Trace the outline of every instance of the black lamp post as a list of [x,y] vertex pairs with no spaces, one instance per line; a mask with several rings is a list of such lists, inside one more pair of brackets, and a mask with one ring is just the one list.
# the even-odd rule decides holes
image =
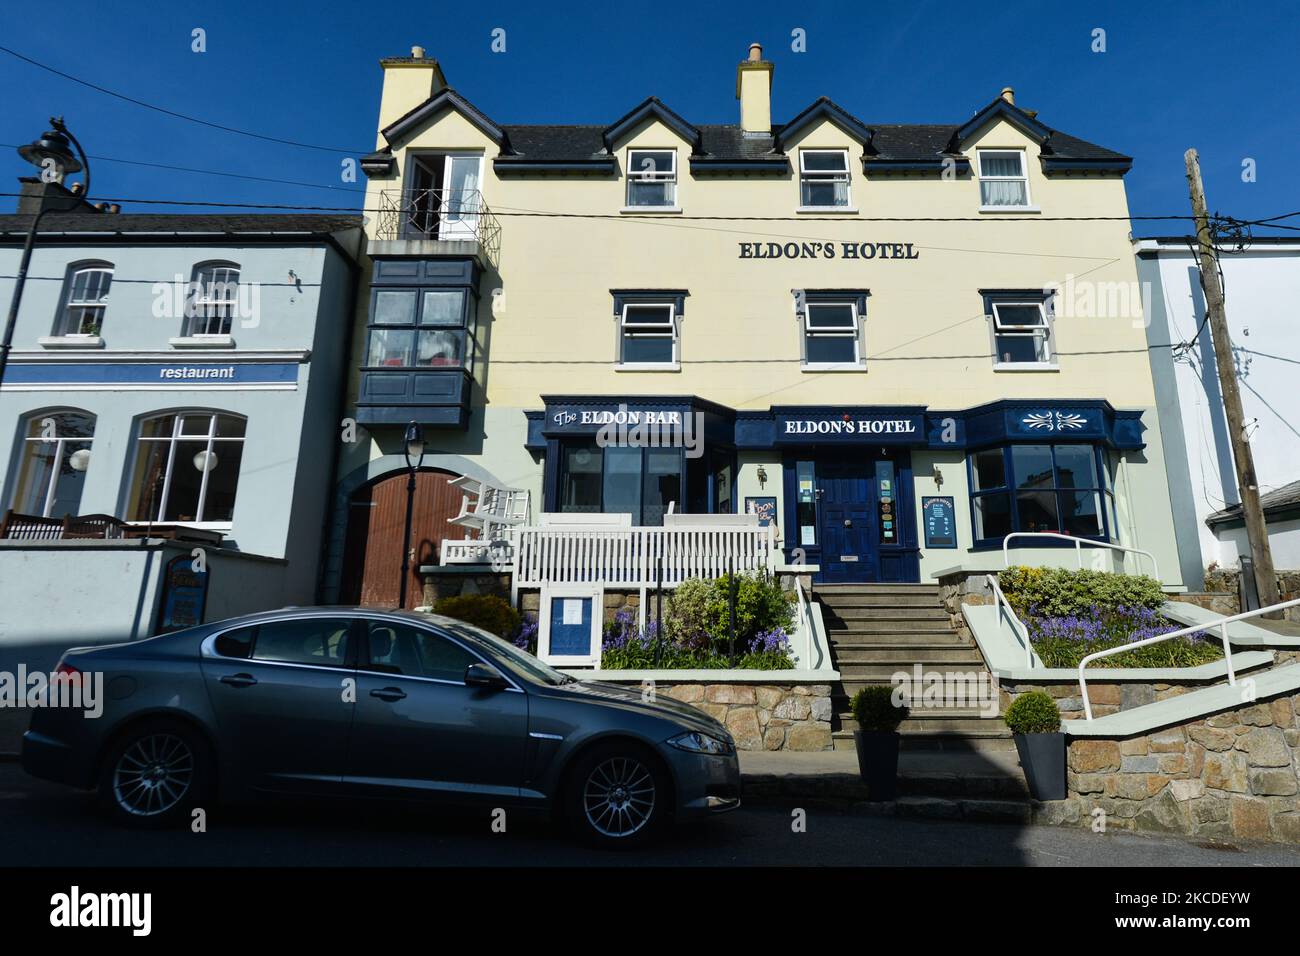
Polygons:
[[[80,144],[66,127],[61,118],[51,117],[51,129],[46,131],[40,139],[17,150],[22,158],[46,174],[46,170],[54,170],[59,182],[68,174],[83,172],[83,180],[81,193],[72,197],[72,205],[65,209],[44,206],[34,217],[26,237],[2,340],[0,344],[0,383],[2,383],[12,345],[14,330],[39,224],[47,211],[70,211],[82,203],[89,193],[90,175],[89,162]],[[75,147],[80,159],[73,155],[70,144]]]
[[399,609],[405,607],[411,558],[411,544],[414,495],[416,488],[416,475],[425,454],[425,441],[421,427],[417,422],[411,421],[407,426],[404,438],[404,453],[408,469],[407,500],[399,595]]

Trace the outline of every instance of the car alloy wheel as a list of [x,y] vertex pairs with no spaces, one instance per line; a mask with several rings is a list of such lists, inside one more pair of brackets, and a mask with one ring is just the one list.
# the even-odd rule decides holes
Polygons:
[[124,813],[139,817],[156,817],[176,807],[185,797],[191,787],[195,770],[195,756],[186,741],[171,733],[153,733],[138,738],[123,751],[114,768],[112,779],[113,798]]
[[617,839],[631,837],[644,829],[653,817],[657,793],[654,777],[649,768],[636,758],[629,756],[615,756],[602,761],[589,773],[583,788],[583,809],[590,826],[602,836]]

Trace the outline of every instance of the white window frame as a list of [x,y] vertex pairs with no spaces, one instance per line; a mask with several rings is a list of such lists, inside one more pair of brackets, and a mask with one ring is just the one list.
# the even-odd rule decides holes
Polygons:
[[[860,371],[865,369],[862,316],[855,301],[847,299],[805,302],[800,318],[802,365],[803,371]],[[850,362],[809,362],[807,355],[807,339],[811,336],[852,338],[854,345],[854,360]],[[835,307],[849,306],[854,320],[851,330],[839,325],[818,327],[812,320],[813,309],[826,306]]]
[[[680,369],[680,319],[675,302],[668,300],[635,300],[623,302],[618,325],[618,360],[616,369],[626,371],[675,371]],[[644,362],[628,361],[625,356],[624,347],[628,336],[652,338],[672,338],[672,359],[667,362]],[[666,309],[670,317],[666,326],[662,323],[628,322],[629,309],[646,308]],[[668,331],[652,331],[664,328]]]
[[[678,165],[676,148],[629,148],[627,152],[627,163],[625,205],[625,211],[644,211],[675,212],[680,211],[677,192],[678,185],[677,178]],[[635,183],[669,183],[669,202],[663,205],[651,204],[637,204],[633,202],[633,187]],[[671,168],[666,172],[643,170],[637,163],[635,158],[638,154],[667,153],[670,157]]]
[[[1052,318],[1047,302],[1018,299],[1006,299],[991,303],[991,329],[995,370],[1010,371],[1056,370],[1058,366],[1052,342],[1053,330]],[[998,336],[1022,338],[1040,338],[1040,332],[1045,358],[1030,362],[1004,361],[998,348]],[[1039,309],[1040,324],[1028,326],[1002,323],[999,313],[1001,307],[1022,307]]]
[[[104,324],[104,320],[114,274],[114,265],[104,262],[86,262],[75,265],[68,275],[64,301],[59,313],[56,334],[57,338],[93,341],[101,338]],[[105,274],[108,278],[108,287],[98,299],[75,299],[74,295],[78,277],[93,273]],[[99,330],[95,332],[83,332],[87,312],[97,313]],[[81,316],[75,329],[69,329],[69,318],[74,309],[80,311]]]
[[[1019,211],[1037,211],[1033,205],[1028,173],[1028,166],[1026,150],[1017,148],[991,148],[977,150],[977,157],[979,165],[980,199],[980,212]],[[1023,204],[1015,205],[989,205],[984,202],[983,185],[984,181],[993,182],[1023,182],[1025,200]],[[985,155],[1014,155],[1019,157],[1021,176],[1004,176],[986,175],[983,168]]]
[[[848,149],[800,149],[799,154],[799,187],[800,191],[798,211],[822,211],[855,212],[852,200],[852,184],[851,169]],[[820,182],[843,182],[845,186],[845,200],[844,204],[820,205],[805,204],[803,200],[805,183],[813,181]],[[842,172],[806,169],[805,162],[806,157],[815,154],[836,154],[844,159],[844,168]]]
[[[28,462],[29,447],[54,444],[53,463],[46,481],[40,517],[57,517],[50,514],[56,495],[56,491],[63,464],[68,455],[67,446],[74,443],[93,446],[85,450],[93,450],[94,432],[97,425],[97,416],[79,409],[59,408],[29,415],[23,419],[23,433],[30,431],[33,422],[38,424],[43,420],[61,414],[76,414],[89,419],[91,427],[90,438],[60,435],[56,432],[54,437],[46,438],[41,435],[23,435],[18,458],[14,484],[11,496],[10,507],[15,507],[18,489]],[[80,509],[80,500],[78,500],[78,514]]]
[[[189,521],[171,521],[164,517],[177,464],[177,449],[180,443],[207,440],[205,451],[211,453],[219,450],[222,445],[236,443],[244,444],[247,439],[247,417],[234,412],[203,409],[180,409],[141,417],[136,421],[133,438],[134,452],[132,459],[131,483],[128,489],[128,503],[133,505],[137,490],[134,485],[135,470],[147,444],[169,442],[166,469],[161,493],[153,503],[156,511],[144,519],[132,519],[127,523],[140,526],[163,523],[218,530],[230,530],[234,519],[220,521],[203,521],[211,469],[203,472],[195,512],[199,520]],[[244,420],[245,434],[239,437],[216,437],[216,419],[223,415]],[[170,436],[142,436],[141,432],[147,422],[168,415],[175,416]],[[205,415],[209,417],[207,434],[182,433],[184,419]],[[192,461],[181,464],[193,467]],[[236,500],[238,487],[238,475],[236,481]]]
[[[541,589],[538,624],[538,657],[542,662],[555,666],[582,667],[599,667],[601,662],[604,607],[604,589],[602,585],[546,585]],[[591,599],[591,629],[587,654],[556,656],[550,650],[553,601],[567,598]]]
[[[239,291],[242,280],[242,267],[237,263],[222,261],[213,261],[196,264],[193,282],[194,296],[184,323],[185,337],[201,341],[211,340],[219,342],[227,340],[233,335],[234,322],[239,306]],[[223,273],[228,277],[220,282],[219,291],[227,294],[222,296],[208,295],[208,287],[203,282],[203,276]],[[221,308],[228,310],[222,324],[229,323],[229,327],[222,331],[210,332],[212,318],[222,319],[218,312]],[[213,310],[213,317],[204,315],[205,310]],[[198,331],[201,323],[205,331]],[[232,289],[231,273],[234,277]]]

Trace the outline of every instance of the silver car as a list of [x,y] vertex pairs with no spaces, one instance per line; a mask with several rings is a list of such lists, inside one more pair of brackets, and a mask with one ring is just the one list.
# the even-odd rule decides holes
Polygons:
[[194,808],[264,793],[420,799],[492,807],[534,807],[548,811],[591,842],[613,847],[642,844],[666,822],[707,816],[740,805],[740,777],[734,741],[722,724],[696,709],[645,690],[573,679],[482,629],[439,615],[323,607],[279,610],[236,618],[138,642],[67,651],[58,668],[64,680],[95,681],[102,673],[103,713],[97,718],[80,709],[36,708],[22,747],[22,766],[31,775],[85,789],[97,788],[110,815],[131,826],[159,826],[188,822]]

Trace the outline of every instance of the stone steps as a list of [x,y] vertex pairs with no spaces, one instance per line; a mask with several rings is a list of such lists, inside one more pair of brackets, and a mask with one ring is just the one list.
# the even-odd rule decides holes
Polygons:
[[[955,734],[969,733],[980,734],[990,730],[1004,731],[1006,727],[998,717],[986,717],[976,708],[954,708],[913,709],[900,726],[899,731],[905,734],[924,732]],[[840,732],[851,735],[858,727],[850,711],[838,714]]]
[[848,632],[859,634],[916,634],[949,635],[955,634],[948,620],[916,620],[862,617],[858,618],[829,619],[822,613],[829,634]]
[[876,621],[917,621],[938,622],[947,627],[950,621],[948,611],[938,607],[905,607],[823,602],[823,613],[845,621],[865,619]]
[[944,665],[956,663],[983,669],[983,659],[978,649],[958,642],[944,645],[931,643],[903,646],[888,643],[874,644],[836,644],[834,650],[839,669],[843,673],[851,665],[875,664],[908,665],[921,664],[923,668],[931,664]]
[[887,646],[899,648],[910,647],[975,647],[974,643],[968,641],[955,632],[939,633],[878,633],[853,629],[833,630],[828,629],[827,634],[836,651],[858,647],[878,647]]
[[[942,751],[956,753],[985,752],[990,751],[1015,753],[1014,739],[1004,725],[1000,728],[991,728],[986,730],[942,731],[919,730],[901,733],[900,751]],[[854,751],[855,745],[852,730],[839,729],[832,733],[833,750]]]
[[913,665],[919,663],[927,674],[943,675],[945,681],[965,680],[969,675],[986,672],[981,660],[973,660],[969,663],[928,660],[913,656],[905,662],[889,663],[851,663],[837,662],[836,666],[840,673],[843,692],[851,698],[860,689],[868,684],[891,683],[894,675],[901,673],[911,676]]

